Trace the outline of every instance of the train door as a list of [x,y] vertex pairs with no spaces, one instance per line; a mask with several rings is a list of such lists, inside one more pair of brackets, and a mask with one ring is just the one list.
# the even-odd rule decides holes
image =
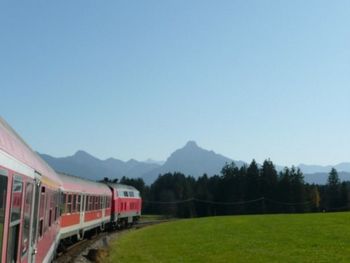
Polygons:
[[32,213],[33,203],[34,181],[35,180],[30,179],[22,183],[24,184],[23,185],[24,189],[23,191],[24,195],[22,229],[21,233],[20,254],[21,262],[30,262],[31,258],[30,251],[29,253],[30,247],[30,242],[31,238],[30,238],[32,227],[32,223],[33,217]]
[[106,204],[105,206],[106,201],[104,200],[106,200],[106,196],[101,196],[101,202],[102,216],[103,220],[105,216]]
[[80,201],[81,199],[80,212],[80,229],[84,228],[83,227],[84,221],[85,209],[86,195],[79,195]]
[[35,262],[35,258],[37,246],[38,220],[38,214],[40,195],[40,175],[36,173],[36,177],[32,184],[33,190],[32,199],[31,220],[30,224],[29,247],[28,251],[29,257],[28,262],[31,263]]
[[8,192],[9,182],[8,175],[8,171],[0,168],[0,262],[5,262],[6,254],[6,235],[8,212],[8,202],[7,200],[9,196]]
[[8,236],[7,259],[7,263],[15,263],[19,261],[20,257],[20,241],[21,219],[22,206],[23,186],[23,182],[20,176],[15,175],[13,178],[11,198],[11,205],[10,220]]

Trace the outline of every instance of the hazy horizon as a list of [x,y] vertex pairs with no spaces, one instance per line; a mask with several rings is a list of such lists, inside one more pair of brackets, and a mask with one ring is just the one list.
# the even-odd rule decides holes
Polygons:
[[[186,144],[182,144],[184,145],[178,147],[171,152],[163,159],[159,159],[149,158],[141,160],[135,158],[123,159],[116,156],[103,157],[99,157],[93,153],[87,151],[83,149],[79,149],[74,152],[71,153],[63,156],[56,156],[48,153],[40,152],[38,153],[48,155],[55,158],[62,158],[69,157],[73,156],[79,152],[83,152],[88,154],[102,161],[107,160],[111,158],[120,160],[124,162],[128,162],[129,161],[134,160],[142,162],[153,162],[158,164],[163,163],[169,158],[171,154],[177,150],[181,149],[186,146]],[[334,166],[345,163],[350,163],[349,161],[347,161],[336,163],[331,163],[323,165],[322,164],[310,163],[299,163],[286,165],[282,163],[276,163],[272,160],[270,160],[274,162],[274,165],[285,167],[283,166],[289,167],[303,165],[311,166],[315,165],[316,166],[321,166],[325,167],[330,166]],[[257,158],[253,158],[250,160],[245,160],[232,158],[231,156],[226,156],[218,152],[213,149],[206,149],[204,148],[195,141],[194,142],[196,143],[198,147],[205,150],[212,151],[216,154],[218,154],[231,159],[234,161],[242,161],[247,163],[248,165],[253,159],[255,160],[259,163],[264,163],[262,162],[266,160],[271,158],[267,158],[260,160],[255,159]],[[186,143],[192,141],[194,140],[190,140]]]
[[0,58],[1,115],[25,140],[36,151],[60,157],[71,155],[82,149],[101,159],[113,157],[123,160],[136,159],[164,160],[176,149],[183,146],[188,140],[194,140],[202,147],[236,160],[250,161],[255,158],[259,163],[269,157],[274,163],[288,166],[301,164],[331,165],[350,161],[349,119],[350,109],[350,62],[349,1],[295,1],[291,2],[263,1],[136,1],[132,2],[122,1],[64,1],[55,2],[24,2],[8,1],[0,3]]

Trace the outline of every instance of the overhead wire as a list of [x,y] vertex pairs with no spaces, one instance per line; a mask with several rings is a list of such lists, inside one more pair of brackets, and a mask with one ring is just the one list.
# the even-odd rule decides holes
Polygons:
[[191,202],[195,202],[211,204],[216,205],[241,205],[258,202],[261,201],[266,201],[264,200],[274,203],[284,205],[291,205],[289,206],[298,205],[307,205],[312,203],[310,201],[304,202],[293,202],[295,203],[287,202],[277,201],[270,198],[262,197],[255,199],[243,201],[228,202],[220,201],[215,201],[200,199],[192,197],[184,200],[166,201],[159,201],[143,200],[144,203],[155,204],[162,204],[166,205],[186,203]]

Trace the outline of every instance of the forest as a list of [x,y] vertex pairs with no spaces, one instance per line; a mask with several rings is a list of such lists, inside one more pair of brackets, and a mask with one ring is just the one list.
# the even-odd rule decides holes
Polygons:
[[118,182],[135,186],[141,193],[143,200],[143,206],[142,213],[147,214],[159,214],[167,216],[183,218],[223,215],[254,214],[319,212],[344,211],[350,209],[350,182],[341,182],[337,171],[333,168],[329,173],[327,185],[307,184],[304,180],[303,173],[297,167],[286,168],[282,171],[278,172],[271,160],[265,160],[261,166],[254,159],[249,165],[238,167],[234,163],[226,164],[222,169],[220,174],[210,177],[205,174],[197,178],[179,173],[168,173],[160,175],[152,185],[147,186],[141,178],[133,179],[124,177]]

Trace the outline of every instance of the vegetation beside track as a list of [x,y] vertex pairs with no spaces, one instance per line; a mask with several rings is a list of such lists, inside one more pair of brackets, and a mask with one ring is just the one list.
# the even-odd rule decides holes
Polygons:
[[131,232],[122,236],[113,242],[106,262],[136,262],[140,263],[147,262],[187,262],[231,262],[240,263],[255,262],[259,263],[272,262],[350,262],[350,213],[319,213],[316,214],[262,215],[252,216],[238,216],[216,217],[182,220],[174,222],[165,223]]
[[142,222],[146,222],[155,221],[153,222],[159,221],[173,219],[175,218],[173,217],[168,216],[164,215],[142,215],[140,220],[141,224]]

